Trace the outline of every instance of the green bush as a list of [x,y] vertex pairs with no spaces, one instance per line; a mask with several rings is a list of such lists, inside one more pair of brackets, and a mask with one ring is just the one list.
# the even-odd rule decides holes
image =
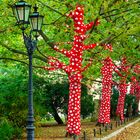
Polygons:
[[0,140],[9,140],[13,138],[14,130],[13,126],[10,124],[12,123],[10,123],[5,119],[1,121],[0,122]]
[[[1,67],[0,70],[0,113],[0,120],[7,119],[10,124],[13,128],[13,133],[10,134],[13,135],[14,138],[20,138],[23,131],[21,130],[25,129],[27,123],[27,119],[28,97],[28,72],[24,69],[26,68],[18,67],[17,64],[14,68],[12,67],[13,68],[7,67],[9,68],[3,67]],[[39,117],[38,116],[42,114],[43,110],[45,112],[43,109],[43,105],[40,104],[41,101],[40,96],[42,97],[40,91],[36,89],[34,93],[34,104],[35,118],[37,121]],[[3,125],[3,127],[1,127],[1,131],[4,133],[5,130]],[[1,139],[0,137],[0,140],[3,140],[3,138]],[[35,126],[37,124],[36,122]],[[0,136],[2,136],[1,133]]]

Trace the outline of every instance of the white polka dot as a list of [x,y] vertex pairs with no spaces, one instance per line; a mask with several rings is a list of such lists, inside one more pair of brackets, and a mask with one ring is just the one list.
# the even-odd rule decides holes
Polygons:
[[76,16],[77,15],[80,13],[76,12]]
[[78,30],[81,28],[77,27],[77,31]]

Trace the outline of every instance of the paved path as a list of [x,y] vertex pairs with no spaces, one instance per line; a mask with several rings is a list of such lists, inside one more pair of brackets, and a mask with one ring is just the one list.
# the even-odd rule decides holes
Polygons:
[[124,130],[128,127],[131,126],[139,121],[140,121],[140,118],[135,121],[130,123],[124,127],[119,129],[112,133],[102,138],[95,138],[95,140],[108,140],[113,137],[115,136]]

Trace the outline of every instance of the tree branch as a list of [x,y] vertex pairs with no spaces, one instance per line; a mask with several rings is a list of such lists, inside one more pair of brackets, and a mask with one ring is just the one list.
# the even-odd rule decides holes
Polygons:
[[110,42],[117,38],[124,33],[124,31],[119,34],[115,36],[111,36],[113,37],[109,39],[108,42],[108,43],[112,43]]
[[[111,12],[117,11],[121,9],[126,8],[126,6],[130,7],[128,6],[135,4],[139,4],[140,2],[140,1],[139,1],[125,5],[125,7],[121,7],[118,9],[113,9],[109,11],[101,13],[100,12],[100,16],[102,16],[106,14],[113,13]],[[131,10],[133,10],[132,8]]]
[[65,16],[65,15],[56,10],[44,3],[39,0],[37,0],[37,1],[52,11],[53,11],[63,16]]
[[140,45],[138,45],[134,48],[137,49],[140,47]]
[[57,58],[53,57],[49,57],[48,60],[48,62],[51,67],[49,67],[43,66],[42,68],[46,70],[51,70],[51,71],[59,69],[61,69],[65,71],[67,74],[69,71],[68,66],[67,66],[62,62],[60,62]]
[[81,69],[81,72],[83,72],[87,69],[92,65],[92,60],[90,60],[90,61],[86,66]]
[[[29,64],[23,61],[11,58],[8,58],[0,57],[0,60],[4,59],[5,60],[15,61],[18,62],[22,63],[26,65],[30,65]],[[41,68],[42,70],[42,67],[36,66],[32,66],[36,68]]]
[[37,51],[45,58],[48,59],[48,57],[41,52],[38,47],[37,45],[36,47]]
[[92,27],[89,33],[91,34],[95,28],[96,24],[98,20],[98,18],[97,16]]
[[[21,54],[27,56],[29,55],[25,52],[15,49],[12,48],[1,42],[0,41],[1,46],[14,53]],[[36,58],[44,62],[48,61],[47,60],[47,59],[37,55],[33,55],[33,58]]]
[[40,31],[39,32],[39,33],[47,44],[52,48],[54,48],[55,44],[54,42],[50,42],[50,39],[44,34],[42,30]]
[[68,10],[68,11],[64,13],[65,14],[61,16],[51,23],[45,24],[42,25],[50,25],[54,24],[63,17],[67,15],[66,14],[71,10]]
[[47,44],[54,50],[59,52],[67,56],[68,58],[69,56],[69,51],[67,50],[63,50],[65,49],[61,50],[57,49],[57,47],[54,47],[57,45],[53,42],[50,42],[50,39],[42,32],[44,31],[39,31],[39,33]]
[[103,18],[105,18],[115,16],[129,11],[133,10],[134,9],[130,9],[123,11],[119,13],[114,14],[106,16],[103,16]]
[[105,39],[101,41],[100,41],[99,45],[106,44],[104,43],[110,42],[110,41],[114,36],[115,35],[111,35],[109,36]]

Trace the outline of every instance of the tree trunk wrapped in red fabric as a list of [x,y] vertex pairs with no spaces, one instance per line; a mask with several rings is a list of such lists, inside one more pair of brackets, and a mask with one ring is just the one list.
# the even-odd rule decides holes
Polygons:
[[116,114],[121,117],[119,118],[122,120],[124,120],[124,107],[125,97],[127,92],[127,88],[128,84],[126,84],[127,74],[128,76],[130,66],[127,66],[127,62],[125,57],[123,58],[122,59],[121,66],[119,67],[120,71],[119,73],[116,69],[115,71],[120,77],[120,82],[118,86],[119,91],[120,95],[119,95],[117,107]]
[[124,82],[125,83],[120,83],[118,87],[120,94],[118,100],[117,108],[116,113],[118,115],[119,115],[121,120],[124,120],[124,106],[125,98],[127,91],[127,87],[128,85]]
[[138,102],[140,99],[140,84],[137,80],[135,88],[135,95]]
[[[78,5],[74,11],[73,11],[68,15],[67,16],[72,18],[74,22],[75,31],[74,40],[71,44],[73,45],[70,51],[64,49],[60,50],[58,46],[54,46],[54,50],[55,50],[63,54],[67,57],[69,58],[69,65],[66,65],[58,60],[58,59],[53,57],[49,57],[49,63],[51,67],[43,67],[44,69],[49,70],[54,70],[61,69],[65,71],[68,75],[69,81],[69,95],[68,112],[67,131],[70,134],[80,135],[81,126],[80,117],[80,104],[81,92],[81,88],[82,72],[86,70],[91,64],[91,59],[89,62],[85,67],[82,67],[82,56],[84,51],[88,49],[92,49],[98,45],[97,43],[89,45],[84,45],[83,42],[86,38],[87,36],[84,34],[90,29],[91,29],[94,24],[94,21],[90,23],[85,25],[84,22],[84,11],[83,7]],[[98,25],[98,20],[95,24],[96,25]]]
[[140,74],[140,64],[139,66],[138,64],[134,66],[133,70],[136,74]]
[[110,98],[112,90],[112,75],[114,64],[112,63],[112,59],[109,57],[107,57],[103,62],[103,66],[101,70],[103,76],[102,81],[102,94],[101,98],[100,107],[98,119],[99,124],[100,123],[110,123]]
[[135,76],[133,76],[131,77],[130,90],[130,94],[133,95],[135,94],[136,83],[137,81]]
[[131,95],[135,95],[138,102],[140,99],[140,84],[137,80],[136,77],[133,76],[131,79],[131,81],[130,86],[131,84],[130,89],[130,93]]
[[[130,94],[135,95],[138,102],[140,99],[140,84],[138,80],[137,80],[135,76],[133,76],[131,77],[130,90]],[[138,75],[140,74],[140,64],[139,66],[138,64],[133,67],[133,72]]]

